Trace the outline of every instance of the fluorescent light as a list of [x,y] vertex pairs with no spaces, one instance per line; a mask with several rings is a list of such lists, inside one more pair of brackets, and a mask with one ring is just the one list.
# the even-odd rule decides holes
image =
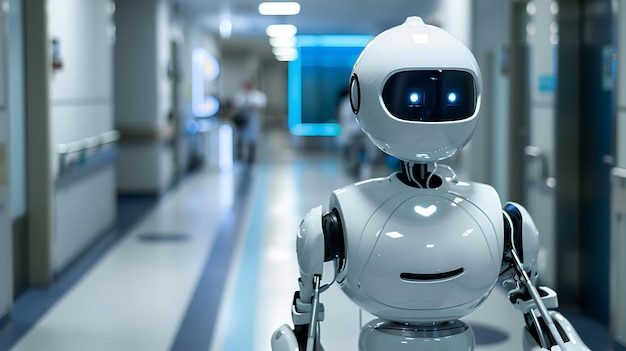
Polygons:
[[296,55],[297,57],[297,50],[293,47],[275,47],[272,49],[272,53],[276,56],[292,56]]
[[300,11],[300,4],[297,2],[264,2],[258,5],[258,10],[261,15],[297,15]]
[[273,25],[269,25],[266,29],[266,34],[270,37],[289,37],[297,35],[297,29],[295,25],[289,24],[275,24]]
[[289,55],[279,56],[275,56],[275,58],[279,61],[294,61],[298,58],[297,54],[293,55]]
[[293,61],[297,59],[298,57],[298,50],[294,47],[273,47],[272,51],[278,61]]
[[269,41],[271,46],[274,47],[295,47],[296,43],[297,42],[296,37],[292,36],[288,37],[270,37]]

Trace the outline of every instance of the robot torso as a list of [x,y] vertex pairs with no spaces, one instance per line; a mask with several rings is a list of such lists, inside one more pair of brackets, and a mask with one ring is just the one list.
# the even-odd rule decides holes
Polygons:
[[450,321],[465,316],[477,308],[490,293],[498,278],[503,252],[503,220],[499,196],[492,187],[483,184],[445,181],[439,188],[417,188],[404,184],[395,173],[388,177],[373,179],[350,185],[332,192],[329,206],[339,213],[344,234],[346,259],[337,276],[340,288],[360,307],[383,319],[398,322],[413,323]]

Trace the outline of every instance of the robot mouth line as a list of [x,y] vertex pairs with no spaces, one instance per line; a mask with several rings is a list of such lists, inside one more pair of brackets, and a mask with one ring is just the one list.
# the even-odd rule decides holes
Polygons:
[[417,281],[430,281],[447,279],[455,277],[460,275],[464,273],[464,268],[458,268],[458,269],[446,272],[431,274],[407,273],[401,273],[400,277],[402,280],[414,282]]

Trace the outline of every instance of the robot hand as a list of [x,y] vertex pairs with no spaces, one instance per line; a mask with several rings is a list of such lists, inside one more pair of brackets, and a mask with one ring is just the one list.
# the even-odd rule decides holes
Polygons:
[[321,277],[316,276],[313,298],[310,304],[304,303],[300,298],[300,292],[294,293],[294,300],[292,306],[292,319],[294,326],[293,330],[286,324],[275,331],[271,339],[272,351],[323,351],[319,336],[319,322],[324,320],[324,309],[323,304],[319,303],[320,285]]
[[558,299],[555,291],[547,287],[542,286],[538,288],[535,285],[537,278],[538,232],[532,219],[524,207],[515,203],[507,203],[504,207],[504,211],[506,231],[505,249],[501,277],[505,279],[507,283],[516,283],[509,293],[509,298],[512,304],[524,314],[527,326],[524,331],[524,350],[536,351],[540,350],[563,351],[589,350],[566,318],[556,311],[548,311],[558,307]]

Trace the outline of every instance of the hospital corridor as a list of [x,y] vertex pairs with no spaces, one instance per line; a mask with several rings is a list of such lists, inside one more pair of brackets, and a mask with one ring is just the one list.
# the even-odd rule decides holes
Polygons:
[[0,351],[371,351],[375,350],[476,351],[625,351],[626,343],[626,0],[320,0],[312,1],[210,0],[0,0]]

